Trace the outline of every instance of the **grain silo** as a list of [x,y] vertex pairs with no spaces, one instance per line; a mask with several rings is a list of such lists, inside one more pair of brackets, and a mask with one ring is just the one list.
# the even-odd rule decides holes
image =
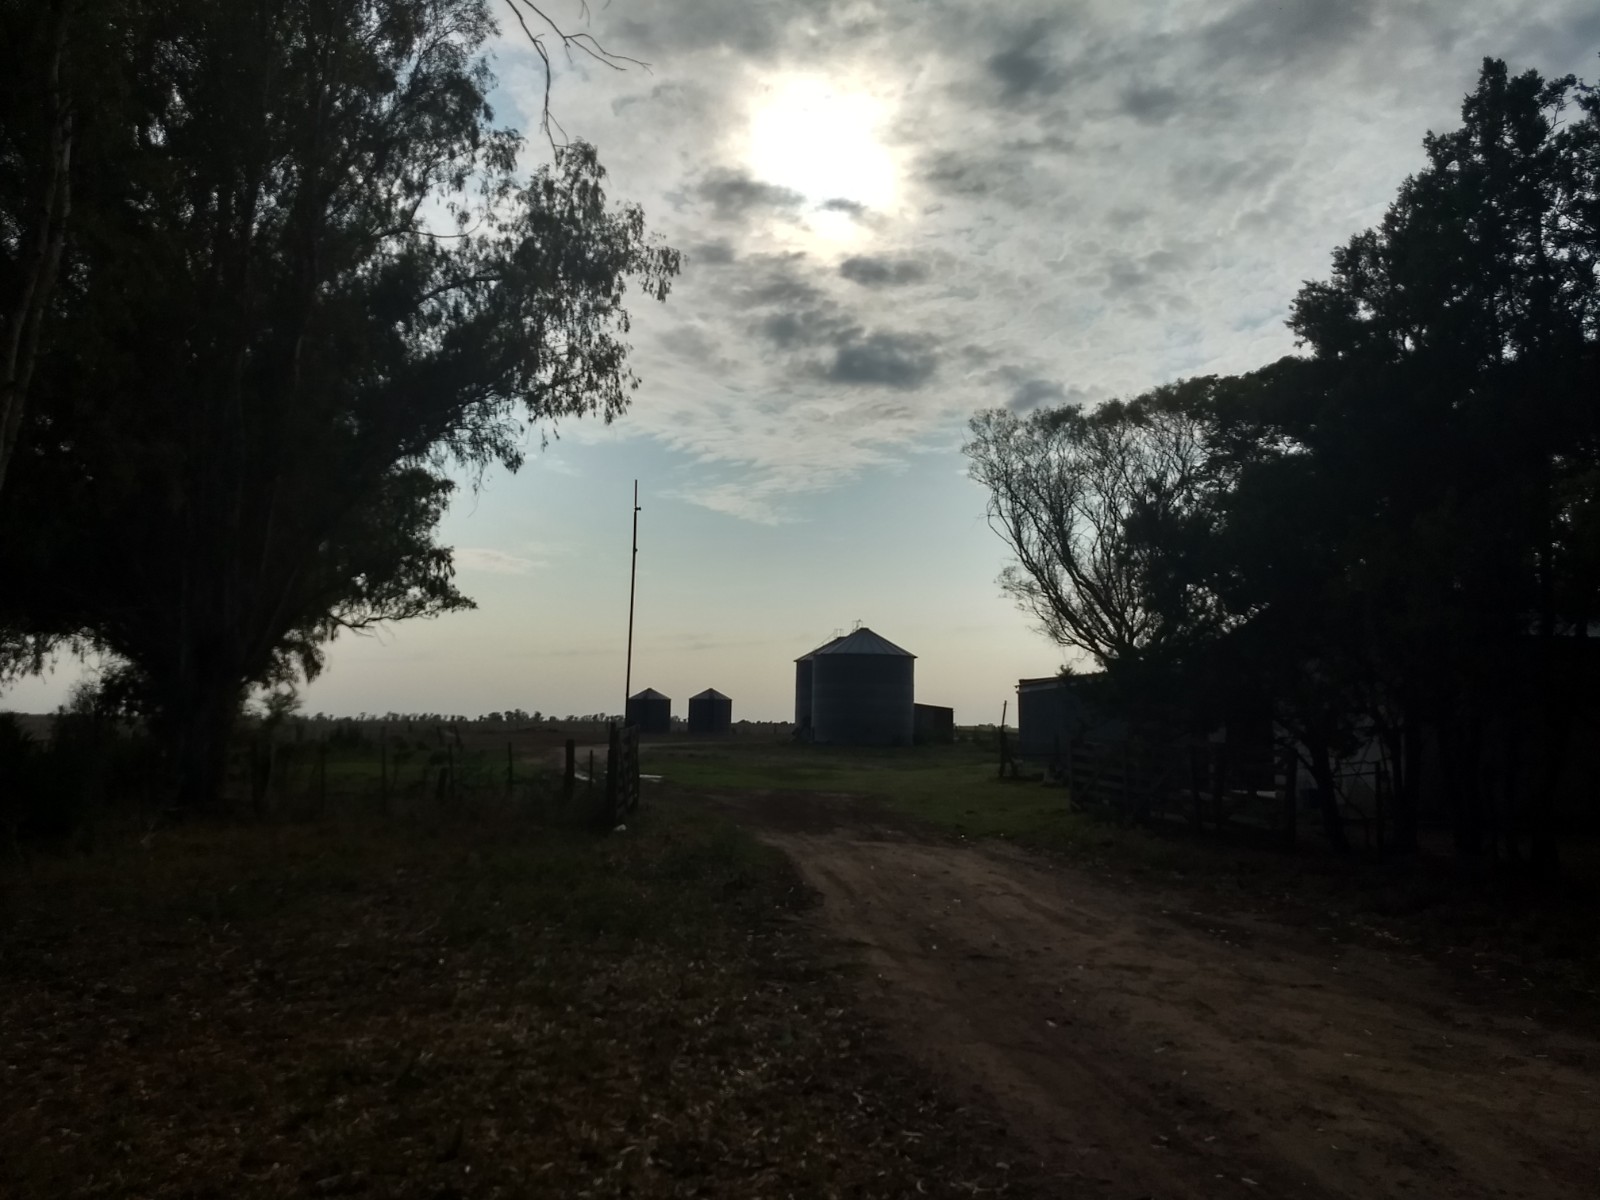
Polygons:
[[810,680],[813,740],[826,745],[910,745],[913,740],[914,656],[864,627],[812,652]]
[[708,689],[703,692],[691,697],[688,702],[687,729],[690,734],[720,735],[729,733],[731,728],[731,698],[713,689]]
[[794,721],[796,732],[803,738],[809,739],[813,722],[813,659],[816,654],[842,641],[842,635],[831,639],[811,652],[796,659],[795,717]]
[[671,699],[653,689],[647,688],[627,699],[625,724],[636,725],[641,733],[669,733],[671,729]]

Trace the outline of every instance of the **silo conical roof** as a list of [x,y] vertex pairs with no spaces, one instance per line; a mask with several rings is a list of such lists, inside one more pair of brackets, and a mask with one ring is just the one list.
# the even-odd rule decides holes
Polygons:
[[666,700],[670,698],[652,688],[646,688],[629,698],[635,700]]
[[702,692],[690,698],[693,700],[728,700],[732,699],[726,695],[721,693],[714,689],[709,688]]
[[833,638],[806,654],[799,657],[795,660],[797,663],[805,661],[843,640],[843,634]]
[[848,655],[888,655],[915,658],[912,654],[863,626],[851,633],[838,638],[814,651],[813,655],[835,654]]

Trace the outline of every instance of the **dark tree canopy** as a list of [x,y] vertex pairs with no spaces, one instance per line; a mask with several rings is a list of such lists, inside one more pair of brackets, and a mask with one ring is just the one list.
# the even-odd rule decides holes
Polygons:
[[574,143],[526,180],[514,176],[520,136],[494,126],[486,98],[493,81],[479,50],[493,27],[484,0],[315,0],[255,5],[127,3],[124,33],[140,65],[113,116],[102,116],[101,152],[75,164],[76,227],[68,243],[0,529],[8,624],[29,634],[79,636],[127,661],[144,705],[178,757],[190,804],[214,793],[224,732],[246,685],[317,669],[317,647],[336,631],[463,606],[434,531],[452,485],[444,470],[518,466],[525,434],[580,415],[620,416],[636,383],[627,365],[627,282],[662,300],[679,265],[676,252],[651,244],[639,209],[608,206],[594,149]]
[[1304,352],[1237,379],[1191,381],[1182,438],[1129,419],[1123,408],[981,415],[974,421],[974,476],[990,488],[991,518],[1018,560],[1002,580],[1058,642],[1090,651],[1116,675],[1146,665],[1155,644],[1173,648],[1163,684],[1215,697],[1223,687],[1249,687],[1268,698],[1326,794],[1332,760],[1364,738],[1382,742],[1395,783],[1401,843],[1413,843],[1423,739],[1435,744],[1460,847],[1476,854],[1491,811],[1508,837],[1530,832],[1536,859],[1554,862],[1550,798],[1565,757],[1580,685],[1574,664],[1600,605],[1600,95],[1569,78],[1546,80],[1487,59],[1457,130],[1425,138],[1426,166],[1405,182],[1382,222],[1335,251],[1331,277],[1302,287],[1289,320]]

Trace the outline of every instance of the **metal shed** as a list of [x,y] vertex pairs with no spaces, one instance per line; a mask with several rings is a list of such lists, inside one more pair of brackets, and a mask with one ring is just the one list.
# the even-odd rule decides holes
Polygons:
[[794,721],[796,732],[803,737],[809,737],[812,731],[813,717],[813,659],[816,654],[834,645],[843,639],[840,634],[807,654],[796,659],[795,717]]
[[914,656],[864,626],[811,653],[811,720],[815,742],[840,745],[911,745],[914,734]]
[[914,705],[914,733],[917,744],[953,744],[955,739],[953,711],[951,707],[930,705],[918,703]]
[[1125,722],[1103,716],[1093,704],[1093,696],[1104,680],[1101,674],[1066,676],[1061,675],[1018,680],[1016,721],[1017,729],[1017,756],[1024,759],[1043,760],[1058,758],[1076,739],[1115,740],[1128,735]]
[[688,702],[687,728],[689,733],[716,735],[729,733],[731,726],[731,698],[713,689],[708,689],[691,697]]
[[625,724],[637,726],[641,733],[669,733],[671,729],[671,701],[669,697],[653,689],[646,688],[628,699],[626,705]]

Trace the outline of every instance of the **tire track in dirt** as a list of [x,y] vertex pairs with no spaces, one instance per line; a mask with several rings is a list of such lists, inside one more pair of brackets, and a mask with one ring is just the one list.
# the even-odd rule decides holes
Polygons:
[[1217,918],[1137,885],[1126,889],[1009,847],[952,844],[839,821],[835,800],[823,821],[806,821],[790,796],[747,799],[729,806],[767,840],[787,852],[823,900],[814,919],[865,967],[864,993],[905,1050],[998,1110],[1062,1179],[1064,1195],[1173,1198],[1237,1195],[1303,1197],[1590,1198],[1600,1194],[1600,1044],[1462,1001],[1433,966],[1404,956],[1318,944],[1305,934],[1253,917]]

